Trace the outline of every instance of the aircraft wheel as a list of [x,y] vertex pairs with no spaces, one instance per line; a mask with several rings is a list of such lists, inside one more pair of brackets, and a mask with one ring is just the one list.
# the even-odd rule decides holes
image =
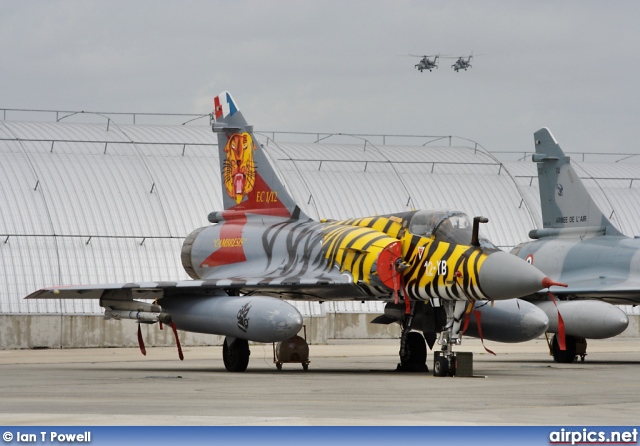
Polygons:
[[248,365],[250,353],[248,341],[243,339],[236,339],[229,347],[227,344],[226,337],[223,346],[223,360],[226,370],[232,372],[244,372]]
[[438,356],[435,361],[434,364],[434,376],[441,376],[439,377],[446,376],[448,373],[448,361],[446,357],[442,356]]
[[560,363],[571,363],[575,360],[577,343],[577,339],[572,336],[566,336],[565,338],[566,350],[562,351],[560,348],[558,340],[558,335],[554,335],[552,343],[552,349],[553,353],[554,361]]
[[413,372],[424,372],[428,371],[426,364],[427,355],[426,344],[425,340],[421,333],[417,332],[409,332],[407,339],[408,357],[401,360],[403,370]]
[[426,365],[427,353],[425,340],[421,333],[417,332],[409,332],[407,338],[407,342],[406,346],[407,350],[407,356],[401,358],[401,363],[399,366],[398,370],[409,372],[425,372],[429,370]]

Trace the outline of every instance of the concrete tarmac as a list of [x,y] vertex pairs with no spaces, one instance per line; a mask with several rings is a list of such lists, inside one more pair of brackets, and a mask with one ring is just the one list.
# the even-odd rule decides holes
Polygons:
[[[310,346],[310,369],[305,372],[300,364],[284,364],[282,372],[275,369],[272,345],[252,345],[250,366],[245,373],[226,373],[221,358],[221,347],[189,347],[184,349],[185,361],[180,361],[174,348],[148,348],[146,358],[132,348],[46,350],[0,350],[0,424],[7,425],[516,425],[638,425],[640,410],[640,338],[618,338],[589,342],[586,361],[569,364],[554,364],[544,338],[521,344],[486,343],[498,356],[487,354],[478,340],[466,339],[456,350],[474,352],[474,377],[435,377],[430,373],[397,373],[399,340],[352,341]],[[428,366],[432,368],[432,354],[429,350]]]

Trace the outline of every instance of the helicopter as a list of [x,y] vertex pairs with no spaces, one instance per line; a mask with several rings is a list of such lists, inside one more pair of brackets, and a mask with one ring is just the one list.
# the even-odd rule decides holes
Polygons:
[[[409,56],[416,57],[422,57],[419,63],[414,66],[421,72],[426,69],[431,72],[433,68],[438,68],[437,61],[440,55],[431,56],[423,55],[425,56],[413,55]],[[433,56],[433,60],[428,59]]]
[[468,68],[472,68],[472,66],[470,63],[471,59],[473,58],[473,54],[472,54],[468,56],[467,60],[464,59],[464,56],[459,57],[456,61],[451,67],[457,72],[463,68],[466,72]]

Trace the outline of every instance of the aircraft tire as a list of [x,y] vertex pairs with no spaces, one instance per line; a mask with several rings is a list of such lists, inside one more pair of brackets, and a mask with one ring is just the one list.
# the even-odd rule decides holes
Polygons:
[[555,362],[560,363],[570,363],[574,362],[576,354],[577,340],[574,336],[566,336],[565,338],[566,350],[561,350],[558,341],[557,334],[553,336],[552,347],[553,356]]
[[449,370],[448,369],[448,361],[446,357],[442,356],[438,356],[434,362],[434,376],[438,376],[440,377],[448,375]]
[[426,364],[427,354],[426,343],[422,334],[418,332],[409,332],[407,338],[407,347],[408,355],[405,357],[401,357],[401,362],[398,366],[398,371],[411,372],[427,372],[428,368]]
[[427,356],[426,342],[422,334],[418,332],[409,332],[407,340],[407,345],[409,352],[409,356],[402,364],[404,369],[411,372],[423,372],[428,371],[426,364]]
[[237,339],[228,347],[226,340],[223,343],[223,360],[226,370],[232,372],[244,372],[247,368],[249,361],[250,352],[249,348],[248,341],[243,339]]

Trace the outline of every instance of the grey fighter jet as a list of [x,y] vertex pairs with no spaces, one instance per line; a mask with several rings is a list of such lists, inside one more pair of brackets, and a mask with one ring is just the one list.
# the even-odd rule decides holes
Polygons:
[[[261,146],[229,93],[225,92],[214,98],[212,130],[217,133],[224,209],[208,214],[211,225],[196,229],[184,241],[181,254],[182,263],[191,280],[60,287],[51,287],[34,292],[26,298],[71,299],[98,299],[108,318],[130,318],[142,323],[165,323],[182,330],[223,335],[223,359],[227,371],[244,372],[249,362],[249,342],[280,342],[296,336],[302,326],[302,315],[286,299],[313,300],[372,300],[386,302],[401,313],[400,369],[412,371],[426,370],[426,347],[422,332],[429,337],[439,333],[442,353],[434,363],[434,373],[438,375],[452,374],[456,359],[451,347],[459,343],[464,316],[475,302],[517,298],[557,284],[526,262],[478,240],[478,226],[487,220],[477,216],[474,223],[463,213],[446,211],[416,211],[341,221],[314,221],[301,210],[277,176]],[[138,330],[141,350],[145,353],[142,338]],[[508,304],[502,310],[511,314]],[[349,184],[342,189],[349,194]]]
[[[557,289],[553,292],[562,300],[554,304],[543,295],[533,296],[528,299],[549,315],[550,325],[549,331],[559,333],[563,322],[566,336],[566,348],[563,352],[559,347],[559,336],[554,336],[551,348],[556,362],[572,362],[577,355],[584,357],[586,350],[586,338],[600,339],[614,336],[625,330],[628,324],[628,319],[624,312],[611,304],[640,304],[640,240],[627,237],[617,230],[597,206],[550,131],[544,128],[534,134],[536,152],[532,160],[537,163],[542,214],[543,228],[531,230],[528,236],[536,241],[520,244],[512,252],[541,270],[551,278],[569,284],[567,288]],[[554,317],[556,310],[562,318]]]

